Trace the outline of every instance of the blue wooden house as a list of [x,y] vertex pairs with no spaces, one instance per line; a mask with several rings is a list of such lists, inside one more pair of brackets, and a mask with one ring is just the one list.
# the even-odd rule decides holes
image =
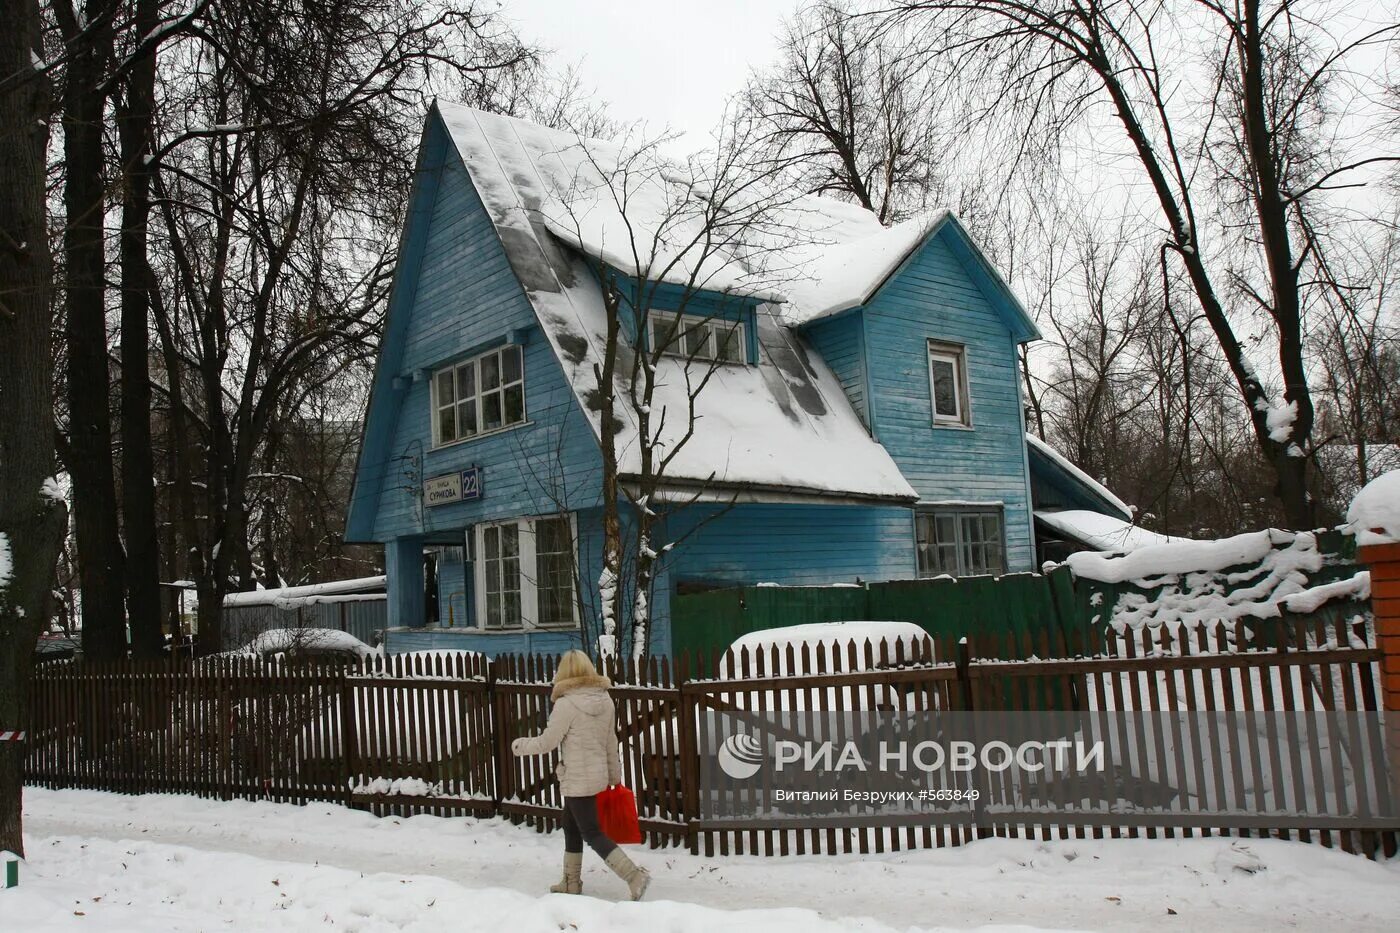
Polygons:
[[[1031,469],[1053,506],[1125,513],[1111,495],[1026,440],[1017,363],[1018,346],[1039,337],[1034,323],[955,216],[945,212],[884,229],[866,211],[809,196],[788,207],[790,225],[811,235],[788,250],[799,273],[778,286],[719,269],[699,295],[661,284],[651,310],[664,316],[669,293],[692,315],[724,321],[724,328],[694,327],[714,375],[696,399],[695,437],[669,471],[665,489],[676,502],[698,500],[667,518],[667,539],[685,539],[662,560],[654,593],[652,652],[669,651],[669,602],[685,588],[744,583],[812,584],[1029,571],[1037,565]],[[620,149],[514,119],[439,102],[428,115],[349,507],[347,540],[385,546],[391,651],[456,647],[488,652],[558,651],[581,644],[601,562],[601,472],[595,370],[607,329],[598,269],[622,252],[611,222],[562,218],[558,206],[580,186],[581,168],[606,172]],[[660,402],[684,409],[684,360],[659,370]],[[636,342],[654,337],[654,321],[628,334]],[[646,234],[650,219],[643,210],[626,220]],[[623,451],[622,483],[635,465]]]

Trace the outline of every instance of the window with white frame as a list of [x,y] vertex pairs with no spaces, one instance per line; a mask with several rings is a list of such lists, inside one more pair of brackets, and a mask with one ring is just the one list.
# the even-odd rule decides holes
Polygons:
[[556,515],[480,525],[475,528],[475,568],[478,627],[488,630],[515,630],[543,627],[572,627],[578,625],[575,583],[575,534],[572,515]]
[[652,311],[649,318],[651,347],[661,347],[663,353],[690,359],[731,363],[745,363],[747,359],[746,329],[743,321],[663,311]]
[[932,577],[946,574],[954,576],[997,575],[1005,571],[1003,513],[998,507],[950,507],[918,510],[915,515],[916,550],[919,577]]
[[962,346],[929,340],[928,345],[928,360],[933,422],[937,425],[970,425],[966,365],[966,350]]
[[508,345],[435,372],[432,389],[434,443],[439,446],[463,440],[525,422],[523,363],[520,346]]

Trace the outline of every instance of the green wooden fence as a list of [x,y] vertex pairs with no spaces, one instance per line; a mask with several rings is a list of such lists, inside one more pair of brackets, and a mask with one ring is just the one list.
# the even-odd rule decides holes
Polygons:
[[[1014,573],[998,577],[936,578],[834,586],[745,586],[674,596],[671,609],[672,651],[707,655],[724,649],[742,634],[806,623],[858,620],[904,621],[919,625],[937,640],[980,635],[998,637],[1031,635],[1033,644],[1043,635],[1064,635],[1063,643],[1084,644],[1090,632],[1102,633],[1120,600],[1132,597],[1155,599],[1164,588],[1131,581],[1113,584],[1078,578],[1063,564],[1044,574]],[[1353,539],[1336,532],[1319,533],[1318,546],[1324,557],[1323,567],[1308,576],[1311,586],[1343,579],[1357,572]],[[1240,566],[1214,573],[1211,578],[1227,591],[1253,586],[1266,574],[1262,567]],[[1281,625],[1272,619],[1249,627],[1254,648],[1274,648],[1278,633],[1290,631],[1299,618],[1285,612]],[[1309,614],[1335,623],[1368,610],[1364,601],[1335,600]]]
[[1025,573],[996,577],[938,578],[836,586],[747,586],[676,596],[672,602],[672,651],[706,654],[725,649],[739,636],[755,631],[807,623],[859,620],[903,621],[919,625],[937,639],[970,635],[997,635],[1039,633],[1049,627],[1067,634],[1084,632],[1088,617],[1080,612],[1071,572],[1062,566],[1045,575]]

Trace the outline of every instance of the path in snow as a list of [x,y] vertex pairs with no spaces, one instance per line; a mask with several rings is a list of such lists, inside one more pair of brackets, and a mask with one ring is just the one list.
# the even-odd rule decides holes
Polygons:
[[[1381,864],[1300,843],[1227,839],[1062,841],[987,840],[964,848],[877,856],[704,858],[669,850],[634,850],[656,877],[646,903],[614,903],[624,890],[595,857],[586,859],[585,889],[596,898],[538,897],[557,878],[561,839],[497,821],[378,818],[332,805],[295,806],[162,795],[130,797],[93,792],[28,789],[25,798],[25,826],[31,861],[21,893],[74,922],[102,915],[103,929],[207,929],[213,914],[203,913],[215,899],[235,927],[298,928],[324,920],[356,930],[459,927],[520,930],[661,929],[870,930],[1007,925],[1070,929],[1304,929],[1391,930],[1400,907],[1400,861]],[[136,911],[127,927],[121,910]]]

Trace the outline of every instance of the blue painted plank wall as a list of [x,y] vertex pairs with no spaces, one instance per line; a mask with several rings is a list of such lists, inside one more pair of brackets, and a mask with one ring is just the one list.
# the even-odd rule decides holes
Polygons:
[[869,428],[866,388],[867,377],[862,327],[862,312],[857,311],[821,320],[803,328],[803,332],[813,346],[832,369],[861,420]]
[[[398,374],[411,383],[401,397],[375,524],[374,540],[421,534],[438,543],[461,543],[458,533],[477,521],[559,511],[557,500],[579,508],[598,502],[599,455],[597,444],[553,352],[536,325],[535,315],[512,271],[462,164],[454,158],[443,169]],[[527,424],[500,433],[432,450],[430,377],[420,375],[491,342],[500,342],[512,329],[527,334],[524,356]],[[428,508],[420,504],[422,479],[475,465],[483,468],[483,498],[478,502]]]
[[[1003,502],[1004,508],[1008,570],[1031,570],[1034,561],[1020,389],[1014,340],[1008,325],[951,250],[946,230],[926,243],[864,309],[864,317],[875,434],[924,501],[969,500]],[[966,345],[972,429],[933,427],[926,348],[928,338]]]
[[676,548],[672,572],[675,578],[751,584],[770,582],[792,585],[813,585],[847,582],[910,578],[916,575],[912,512],[899,507],[787,504],[740,504],[725,512],[710,506],[696,506],[672,521],[678,529],[686,523],[704,524]]

